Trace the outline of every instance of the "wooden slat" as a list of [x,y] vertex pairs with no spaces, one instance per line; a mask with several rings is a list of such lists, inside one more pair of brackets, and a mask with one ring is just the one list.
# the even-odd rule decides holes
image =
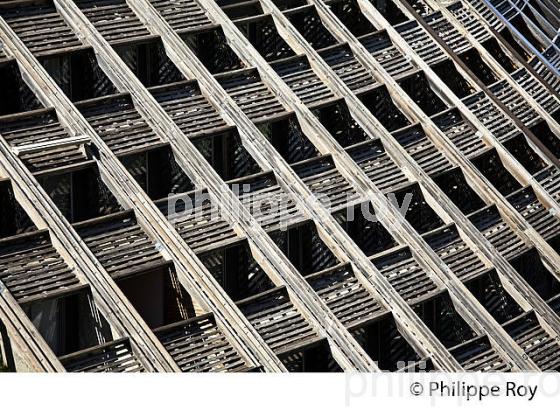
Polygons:
[[428,274],[418,263],[408,248],[404,248],[384,253],[382,256],[374,256],[372,259],[373,263],[403,298],[407,303],[412,304],[420,299],[427,299],[434,295],[440,291]]
[[152,147],[158,146],[163,142],[140,115],[132,103],[129,95],[116,95],[83,102],[77,105],[81,112],[90,124],[109,147],[116,155],[122,155],[133,152]]
[[505,222],[495,206],[489,206],[471,214],[469,218],[476,227],[490,242],[498,251],[504,257],[509,260],[523,253],[527,248],[527,246],[513,229]]
[[369,322],[385,314],[386,311],[363,286],[354,275],[352,269],[349,265],[343,265],[310,275],[306,278],[313,288],[346,327],[353,328],[366,325]]
[[180,82],[164,86],[149,89],[154,97],[162,107],[187,136],[191,136],[200,135],[201,133],[216,132],[225,128],[229,128],[221,117],[201,93],[196,83],[190,82]]
[[453,166],[446,157],[434,144],[426,135],[421,126],[417,125],[403,129],[393,133],[398,142],[401,144],[417,163],[427,174],[433,178],[442,173],[451,169]]
[[523,348],[525,352],[539,367],[541,371],[556,371],[560,370],[560,345],[557,340],[548,333],[540,324],[535,316],[533,312],[528,312],[515,319],[505,324],[504,326],[513,339]]
[[384,193],[394,191],[405,185],[410,183],[408,178],[394,161],[389,157],[382,144],[379,140],[370,140],[347,148],[347,151],[352,158],[378,188]]
[[272,91],[262,82],[256,70],[243,70],[216,76],[220,84],[229,94],[248,117],[255,122],[266,120],[276,117],[285,115],[286,111]]
[[527,187],[520,190],[509,195],[506,198],[527,221],[545,240],[555,236],[560,232],[560,220],[551,214],[548,210],[539,200],[532,189],[533,188]]
[[220,213],[217,207],[204,192],[190,192],[190,193],[175,195],[155,202],[159,209],[168,219],[173,225],[182,238],[194,251],[199,252],[214,248],[218,248],[232,241],[237,239],[237,235],[232,227]]
[[271,63],[271,66],[276,72],[305,104],[310,107],[325,103],[334,99],[334,95],[327,85],[320,79],[311,68],[307,59],[305,56],[296,56]]
[[395,29],[413,49],[416,53],[430,65],[433,65],[446,59],[444,52],[437,44],[419,24],[417,21],[408,21],[395,26]]
[[198,4],[196,0],[150,0],[150,2],[157,10],[166,21],[170,24],[172,28],[178,31],[191,31],[197,29],[201,29],[212,26],[212,23],[206,14],[205,10]]
[[424,237],[428,243],[440,257],[445,264],[464,282],[484,272],[488,269],[482,261],[476,254],[462,239],[454,226],[446,226],[425,234]]
[[358,39],[362,44],[393,78],[397,78],[403,75],[405,75],[416,70],[414,66],[410,62],[395,46],[391,41],[388,35],[384,30],[379,32],[373,33],[358,37]]
[[108,273],[114,278],[120,277],[164,265],[165,261],[153,242],[138,224],[132,212],[126,211],[78,224],[74,226],[80,236]]
[[335,209],[355,200],[360,197],[351,183],[340,174],[330,156],[323,156],[291,165],[293,169],[320,202],[324,205],[331,209]]
[[466,371],[479,372],[508,372],[512,370],[512,364],[502,357],[490,343],[486,337],[478,337],[454,347],[449,350],[457,359]]
[[356,58],[353,54],[348,45],[344,44],[319,50],[320,55],[349,88],[353,91],[358,93],[363,92],[375,86],[377,82],[374,78],[360,62]]

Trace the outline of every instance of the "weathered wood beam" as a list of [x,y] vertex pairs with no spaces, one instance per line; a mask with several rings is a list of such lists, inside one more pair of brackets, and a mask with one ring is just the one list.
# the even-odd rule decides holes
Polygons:
[[89,143],[92,140],[87,136],[75,136],[61,139],[31,144],[24,145],[20,145],[12,148],[12,150],[18,157],[22,154],[26,154],[39,152],[50,149],[57,148],[61,148],[69,146],[81,146]]

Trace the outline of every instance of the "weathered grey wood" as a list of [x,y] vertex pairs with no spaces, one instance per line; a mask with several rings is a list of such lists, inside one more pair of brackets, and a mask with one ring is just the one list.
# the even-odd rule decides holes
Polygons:
[[[547,241],[560,235],[560,173],[557,159],[528,129],[544,119],[558,137],[558,83],[545,65],[525,66],[510,74],[479,43],[497,35],[480,25],[466,31],[449,10],[433,2],[411,5],[395,2],[409,21],[392,27],[369,2],[357,0],[364,14],[359,25],[346,29],[336,0],[317,0],[283,12],[270,0],[218,7],[213,1],[56,0],[53,7],[13,10],[14,3],[0,6],[0,15],[9,16],[9,25],[0,17],[0,34],[9,58],[16,57],[26,83],[48,108],[1,118],[5,140],[0,143],[0,169],[15,182],[17,197],[41,231],[0,241],[7,289],[22,303],[91,288],[94,301],[109,321],[116,340],[60,358],[69,371],[221,371],[282,370],[305,349],[328,347],[343,370],[380,370],[349,332],[380,320],[395,320],[396,330],[430,365],[442,370],[510,370],[559,369],[559,295],[545,302],[508,261],[538,251],[553,279],[560,280],[560,256]],[[116,286],[113,280],[158,268],[175,270],[200,316],[151,332]],[[126,210],[70,226],[34,179],[93,167],[99,170],[103,182]],[[174,201],[208,191],[211,200],[197,206],[202,213],[173,220],[165,200],[153,202],[134,180],[140,165],[128,172],[119,159],[131,154],[148,157],[148,149],[172,153],[172,167],[179,167],[192,182]],[[122,93],[73,105],[35,59],[82,49],[89,44],[107,77],[103,86]],[[235,304],[225,292],[225,246],[243,247],[257,268],[259,293]],[[429,301],[441,304],[466,322],[459,346],[445,348],[411,307]],[[135,58],[125,48],[146,44],[164,60],[166,74],[182,81],[146,89],[127,66]],[[304,277],[289,260],[278,230],[285,225],[308,234],[323,259],[311,262],[315,269],[331,268]],[[359,238],[340,212],[366,203],[375,207],[392,245],[374,244],[366,236]],[[490,315],[494,301],[478,301],[466,286],[492,277],[515,302],[518,316],[504,325]],[[276,149],[258,130],[274,119],[299,122],[306,144],[315,146],[301,154]],[[179,35],[212,36],[226,48],[228,63],[212,62],[208,70]],[[224,181],[206,160],[215,143],[246,150],[232,172],[240,178]],[[485,86],[453,53],[475,49],[503,80]],[[454,65],[470,95],[459,99],[432,69],[435,63]],[[344,109],[358,131],[341,131],[337,122],[337,137],[328,133],[324,111]],[[410,190],[417,199],[405,221],[396,205],[385,201],[382,194],[403,195]],[[21,353],[29,349],[13,325],[21,313],[15,300],[7,300],[9,329]],[[40,355],[26,355],[30,367],[47,369],[46,362],[65,369],[40,346],[30,345]],[[265,46],[244,36],[251,23],[272,34]],[[536,38],[548,44],[555,25],[539,14],[544,29]],[[485,8],[476,8],[498,29],[502,21]],[[538,165],[528,164],[524,147],[540,156]],[[279,215],[261,204],[265,201],[285,206]],[[251,189],[239,195],[230,191],[234,184],[245,184]],[[41,262],[44,257],[56,262],[48,271]],[[24,320],[22,334],[35,331]],[[25,267],[28,251],[36,262]],[[508,0],[509,11],[523,13]],[[47,35],[32,32],[36,23]],[[384,30],[373,34],[373,23]],[[360,12],[355,3],[347,12]],[[30,245],[20,249],[21,239]],[[320,201],[307,201],[314,194]]]
[[[65,113],[64,118],[60,118],[68,122],[68,126],[76,130],[77,133],[86,133],[96,139],[96,144],[102,147],[106,146],[77,111],[63,95],[61,91],[47,92],[48,89],[58,89],[45,74],[41,79],[49,84],[37,88],[47,94],[42,96],[57,106],[60,112]],[[145,196],[141,188],[128,176],[122,165],[111,152],[108,148],[105,148],[105,154],[109,159],[113,158],[111,164],[114,170],[119,170],[118,178],[114,179],[116,185],[109,185],[113,189],[122,189],[122,180],[134,184],[134,188],[129,189],[130,192],[136,192],[138,196],[144,197],[137,203],[142,203],[146,204],[150,202]],[[192,261],[193,257],[191,256],[191,260],[188,266],[177,264],[178,271],[184,276],[203,273],[205,270],[198,260]],[[169,222],[152,206],[152,213],[148,219],[151,232],[153,232],[154,227],[161,225],[165,226]],[[191,276],[191,280],[196,282],[194,295],[199,297],[202,304],[207,306],[205,300],[210,292],[206,291],[201,294],[197,288],[201,288],[201,284]],[[159,243],[170,243],[177,242],[177,239],[173,239],[172,228],[166,229],[167,235],[172,235],[167,239],[159,239]],[[191,251],[183,245],[182,247],[180,261],[184,261],[188,255],[192,255]],[[263,360],[263,365],[270,366],[275,369],[279,368],[273,360]],[[250,342],[239,344],[243,350],[247,351],[246,344],[250,346],[258,346],[257,342]],[[247,338],[247,333],[244,329],[242,332],[237,331],[237,337]],[[178,370],[177,366],[170,356],[168,356],[171,363],[170,365],[174,370]],[[104,162],[100,162],[100,170],[108,172],[104,166]],[[149,337],[154,339],[156,344],[160,343],[150,331]],[[129,194],[121,194],[119,198],[130,198]],[[227,306],[226,300],[219,302],[222,307]],[[159,219],[158,223],[153,221],[154,218]],[[37,63],[29,65],[37,67]],[[190,290],[194,287],[186,286]],[[262,347],[256,347],[262,351]],[[218,311],[216,314],[223,313]],[[26,56],[31,59],[32,57]]]
[[[107,273],[99,266],[91,253],[84,245],[45,192],[34,180],[30,173],[15,156],[5,141],[0,141],[3,158],[1,167],[17,184],[18,189],[31,217],[39,227],[48,227],[54,234],[54,245],[70,266],[78,268],[83,281],[90,284],[93,296],[100,309],[110,322],[114,330],[122,335],[129,335],[134,341],[134,346],[145,366],[150,369],[163,371],[173,369],[173,362],[162,352],[163,348],[157,346],[157,340],[151,339],[146,326],[113,281],[108,279]],[[29,64],[25,73],[32,86],[48,77],[44,70],[39,74],[29,67],[40,67],[40,65],[4,21],[0,17],[1,36],[4,43],[12,55],[16,55],[22,63],[31,59],[34,63]],[[53,91],[50,97],[64,95],[60,90]],[[44,87],[36,86],[46,92],[50,87]],[[50,88],[54,83],[51,78]]]
[[[318,320],[323,321],[329,319],[329,326],[317,326],[320,330],[335,335],[339,338],[342,336],[346,341],[343,343],[339,342],[333,343],[333,350],[342,350],[346,353],[338,353],[343,361],[342,366],[351,369],[363,369],[376,370],[375,366],[358,344],[351,337],[343,326],[337,323],[336,317],[331,313],[311,314],[310,310],[317,304],[323,304],[317,296],[313,296],[313,289],[309,287],[306,291],[289,295],[297,299],[301,297],[310,298],[310,302],[306,304],[299,302],[297,305],[299,309],[306,312],[307,320],[314,322]],[[247,229],[250,225],[251,229],[251,234],[247,235],[248,240],[255,242],[261,242],[258,247],[259,253],[258,261],[262,264],[270,269],[274,269],[274,280],[280,280],[288,272],[293,276],[299,277],[299,273],[295,272],[295,270],[284,255],[275,254],[272,250],[276,247],[270,238],[264,233],[252,233],[259,225],[255,223],[248,223],[245,217],[240,220],[238,215],[229,210],[230,217],[234,216],[237,227]],[[219,179],[215,173],[209,166],[204,159],[200,158],[200,153],[184,138],[184,134],[174,131],[174,136],[184,142],[181,147],[182,149],[189,148],[189,161],[184,160],[192,166],[185,168],[186,172],[192,172],[193,161],[196,160],[205,171],[198,173],[194,179],[197,180],[208,181],[204,185],[208,187],[209,191],[218,195],[218,198],[224,198],[216,203],[221,205],[232,204],[236,204],[238,198],[233,198],[231,194],[227,195],[227,190],[220,187],[223,183]],[[132,94],[135,92],[141,92],[146,95],[145,89],[139,86],[136,79],[127,74],[127,82],[135,84],[133,90],[129,90]],[[106,41],[97,33],[91,32],[90,39],[95,39],[95,44],[100,46]],[[215,103],[217,107],[222,108],[224,101],[233,101],[230,96],[226,94],[222,100],[221,104]],[[276,259],[276,266],[268,265],[272,259]],[[114,55],[106,54],[103,57],[115,59]],[[142,101],[148,100],[152,101],[154,100],[145,95]],[[161,107],[157,107],[157,115],[161,116]],[[121,81],[116,81],[118,85],[125,87],[122,83],[122,79],[118,79]],[[183,57],[183,61],[189,60],[194,61],[194,56],[188,59]],[[296,283],[303,285],[303,281],[297,278]],[[241,111],[235,115],[246,117]],[[120,69],[129,72],[125,67],[121,67]],[[244,209],[240,204],[236,209]],[[345,354],[353,359],[344,358]],[[263,248],[266,249],[265,253],[261,253]],[[352,346],[354,350],[350,351],[349,346]],[[155,114],[151,114],[152,119],[155,118]],[[161,121],[159,127],[166,122]],[[179,146],[176,150],[180,153]],[[135,7],[131,3],[130,7]],[[192,78],[195,76],[186,76]],[[103,50],[107,50],[106,46]],[[118,64],[122,66],[122,62]]]
[[[397,37],[392,37],[400,47],[406,48],[407,53],[412,56],[416,56],[414,52],[404,43],[398,38],[400,38],[393,28],[374,10],[370,12],[376,16],[374,20],[377,24],[386,27],[387,31],[391,33],[391,36],[395,35]],[[542,300],[536,295],[532,289],[528,288],[529,292],[533,294],[532,301],[534,298],[534,303],[536,303],[541,311],[546,313],[545,317],[550,321],[556,322],[556,317],[550,315],[550,308],[544,303],[542,303]],[[519,282],[519,277],[516,273],[512,271],[511,267],[507,268],[507,262],[503,261],[505,262],[504,268],[511,273],[508,273],[514,277],[517,277],[517,280],[521,287],[527,289],[527,285],[523,285],[523,282]],[[415,61],[425,72],[430,68],[421,60],[416,57]],[[487,254],[496,264],[495,257],[491,251],[487,251]],[[549,250],[548,253],[552,258],[557,258],[553,251]],[[470,166],[467,161],[463,169],[468,170]],[[437,83],[439,88],[446,87],[441,82]],[[383,69],[379,67],[375,68],[379,72],[383,72]],[[399,97],[395,97],[397,101],[404,93],[399,93]],[[485,194],[487,192],[484,190],[479,190],[479,193]],[[542,243],[542,239],[536,238],[535,241]],[[460,214],[455,213],[455,218],[456,216],[460,217]],[[390,77],[385,81],[391,82]],[[543,244],[546,249],[548,244]],[[511,207],[508,203],[505,207]],[[513,226],[517,228],[517,223]],[[420,118],[422,118],[422,114],[420,114]],[[367,6],[373,8],[373,6]],[[480,242],[484,244],[484,241]],[[437,130],[435,134],[437,135]],[[528,229],[531,231],[531,228]],[[343,30],[343,28],[340,29]],[[554,326],[557,327],[557,325]],[[438,81],[433,81],[436,82]],[[467,226],[468,228],[468,223]]]
[[[282,29],[289,30],[289,38],[286,36],[286,40],[289,44],[291,39],[301,39],[300,35],[292,29],[289,29],[289,22],[283,21],[279,23]],[[282,14],[275,7],[271,2],[267,3],[265,2],[267,9],[272,12],[273,16],[279,21],[283,18]],[[440,259],[437,263],[436,261],[440,258],[434,254],[430,254],[431,269],[435,269],[440,270],[443,264]],[[308,56],[314,54],[313,50],[308,47],[302,46],[301,40],[298,41],[291,41],[292,47],[296,48],[297,47],[302,48]],[[346,160],[342,168],[343,172],[346,171],[350,173],[352,168],[355,168],[355,164],[351,161]],[[404,233],[407,237],[408,242],[413,241],[417,244],[419,243],[418,239],[408,239],[415,236],[413,232],[409,227],[409,231]],[[336,83],[336,77],[329,73],[327,75],[328,69],[324,73],[322,78],[328,78],[330,79],[329,83]],[[344,89],[344,92],[338,91],[340,94],[344,95],[348,99],[352,99],[352,93],[348,91],[342,86],[340,87]],[[416,245],[419,247],[414,250],[422,249],[422,254],[424,252],[433,253],[433,251],[424,245]],[[340,159],[340,148],[331,148],[330,152],[334,152]],[[258,55],[251,55],[252,61],[256,61],[257,66],[260,63]],[[243,48],[239,47],[238,51],[240,54],[249,49],[248,46],[244,46]],[[369,189],[375,189],[369,181],[366,182]],[[368,120],[375,123],[375,118],[369,115]],[[311,116],[307,115],[302,121],[302,125]],[[289,95],[289,91],[283,91],[281,95]],[[517,363],[521,363],[522,361],[519,354],[518,355]],[[357,111],[360,113],[366,112],[366,108]],[[351,173],[352,177],[356,178],[356,173]],[[366,130],[368,127],[362,123],[362,124]],[[274,81],[274,85],[278,83],[278,81]],[[219,14],[216,9],[215,15]],[[228,23],[224,22],[224,27]],[[214,6],[208,5],[209,8]],[[318,146],[321,143],[317,142]],[[272,79],[271,81],[271,87],[272,85]],[[313,127],[316,129],[319,127]]]
[[[288,169],[287,170],[285,165],[278,165],[274,168],[277,170],[281,168],[287,175],[290,175],[292,171]],[[263,156],[261,150],[255,150],[250,152],[256,159]],[[331,246],[332,242],[331,238],[333,234],[329,232],[323,239]],[[320,219],[323,221],[330,219],[327,215],[319,217],[315,217],[315,219]],[[344,239],[345,247],[343,251],[347,249],[351,245],[348,241],[348,239]],[[271,163],[270,159],[264,159],[263,157],[262,161],[263,165]],[[386,287],[388,285],[387,291],[393,293],[394,291],[387,282],[385,285]],[[273,85],[273,84],[269,82],[269,87],[273,88],[273,87],[277,89],[278,85]],[[184,61],[186,59],[184,58],[177,60],[177,64],[180,65],[180,61]],[[364,257],[357,257],[352,259],[352,261],[358,260]],[[290,188],[292,187],[293,183],[285,183]],[[371,263],[365,262],[369,265],[368,269],[372,269]],[[339,230],[338,226],[333,227],[335,230]],[[272,153],[268,154],[275,156],[278,154]],[[303,195],[306,196],[310,196],[308,192]],[[324,128],[319,124],[318,127],[320,129]],[[270,148],[266,148],[267,152],[270,151]],[[341,235],[346,236],[345,233],[341,233]],[[405,307],[403,306],[404,309],[408,309],[408,306]],[[264,72],[261,72],[261,75],[264,76]],[[308,189],[304,188],[304,192]],[[324,227],[324,222],[323,224],[321,227]],[[279,159],[274,161],[280,161]],[[419,323],[417,326],[421,326]],[[254,142],[257,143],[256,139]],[[139,9],[139,14],[141,11]],[[288,178],[293,178],[292,176]],[[302,195],[301,193],[297,195]],[[314,211],[313,209],[309,211]],[[438,343],[434,341],[433,343]],[[254,140],[254,138],[251,139]],[[379,198],[376,199],[379,200]]]

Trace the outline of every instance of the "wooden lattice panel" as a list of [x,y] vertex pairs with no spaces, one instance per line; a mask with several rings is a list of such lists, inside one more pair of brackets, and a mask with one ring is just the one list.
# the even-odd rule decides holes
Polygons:
[[81,10],[100,33],[109,43],[113,44],[125,41],[130,41],[151,35],[127,4],[125,0],[79,0],[75,2]]
[[[26,113],[21,116],[9,118],[5,117],[0,122],[0,134],[12,147],[17,148],[43,143],[54,143],[71,137],[60,123],[55,112],[49,109],[43,109]],[[88,160],[79,145],[54,146],[21,153],[20,158],[31,172],[46,171],[83,163]]]
[[31,3],[23,5],[4,6],[0,6],[0,14],[23,42],[36,56],[40,56],[82,47],[82,43],[72,31],[59,14],[51,1],[37,3]]
[[480,14],[487,21],[489,25],[493,27],[496,31],[501,32],[504,27],[504,23],[484,4],[483,0],[467,0],[476,10],[478,14]]
[[509,201],[515,208],[530,224],[543,238],[547,239],[557,235],[560,231],[560,223],[559,219],[551,214],[539,200],[532,189],[533,188],[527,187],[513,193],[507,197]]
[[442,173],[451,169],[452,165],[447,158],[434,144],[425,134],[421,126],[412,126],[400,131],[393,133],[398,142],[403,146],[421,168],[430,176],[434,177]]
[[548,113],[556,118],[560,109],[560,103],[556,97],[525,68],[521,68],[511,74],[512,79],[532,97],[533,97],[537,104],[541,107]]
[[80,288],[79,281],[74,272],[65,262],[52,245],[50,239],[48,231],[38,231],[17,236],[0,241],[0,279],[16,300],[21,303],[43,298],[47,298],[54,295]]
[[271,66],[282,79],[292,90],[307,106],[311,107],[334,100],[335,96],[328,86],[315,74],[305,56],[298,56],[288,58],[271,63]]
[[248,364],[235,347],[230,344],[227,338],[217,325],[211,314],[206,314],[154,330],[155,334],[183,372],[219,372],[244,371],[248,369]]
[[478,42],[483,43],[491,37],[491,33],[473,13],[459,1],[447,7],[448,9],[461,24],[469,33],[475,37]]
[[347,86],[354,92],[358,93],[366,91],[376,85],[376,81],[372,75],[356,58],[353,54],[348,45],[340,45],[318,51],[321,56]]
[[417,21],[410,21],[398,25],[395,28],[403,38],[409,45],[427,64],[432,65],[447,59],[443,51],[435,41],[420,25]]
[[303,215],[290,194],[285,191],[276,181],[272,174],[266,173],[230,182],[231,187],[238,190],[239,198],[259,224],[267,231],[275,230],[297,222],[303,220]]
[[519,133],[519,130],[511,118],[507,117],[491,100],[483,91],[463,99],[463,102],[492,134],[502,142],[506,141]]
[[470,157],[476,156],[482,152],[486,147],[486,146],[480,135],[463,117],[457,109],[451,109],[433,117],[433,121],[438,127],[465,156]]
[[418,263],[408,248],[388,252],[381,256],[377,256],[373,258],[373,263],[403,298],[406,301],[411,304],[417,302],[421,299],[427,299],[440,291],[437,286],[422,267]]
[[512,229],[502,218],[496,207],[492,205],[473,214],[469,218],[476,227],[490,242],[498,251],[498,252],[508,260],[524,252],[527,248],[526,244],[522,241],[518,234],[512,230]]
[[556,167],[551,165],[535,175],[535,178],[543,187],[556,201],[560,201],[560,170]]
[[387,312],[364,287],[355,276],[349,265],[344,265],[320,272],[307,277],[308,282],[346,328],[352,328],[365,325],[369,322],[383,315]]
[[141,116],[132,103],[129,96],[123,95],[116,95],[108,97],[97,99],[82,103],[77,105],[81,112],[98,134],[113,152],[117,155],[121,155],[161,145],[163,142]]
[[[557,92],[560,92],[560,79],[549,67],[545,65],[542,61],[535,57],[529,62],[532,67],[541,78]],[[543,53],[546,59],[550,62],[552,66],[560,67],[560,54],[555,48],[551,46]]]
[[506,358],[505,360],[488,341],[486,337],[479,337],[452,348],[450,351],[456,359],[466,371],[475,372],[508,372],[512,370],[512,365]]
[[262,82],[256,70],[250,69],[249,70],[237,71],[217,76],[218,81],[222,86],[234,100],[241,109],[252,121],[257,122],[285,115],[286,111],[272,91]]
[[[160,210],[168,219],[186,243],[194,250],[198,252],[212,248],[217,248],[237,239],[237,235],[234,230],[221,214],[217,206],[208,199],[203,199],[209,197],[203,193],[191,193],[174,196],[155,202]],[[204,195],[203,198],[197,199],[197,195]]]
[[352,146],[347,150],[353,159],[379,189],[385,193],[393,191],[409,183],[410,181],[397,164],[390,158],[379,140],[373,140]]
[[519,346],[523,349],[530,359],[534,361],[541,371],[556,371],[560,370],[560,345],[557,340],[548,333],[540,324],[533,312],[528,312],[509,322],[504,325],[506,330]]
[[295,350],[314,343],[321,338],[315,329],[306,320],[292,303],[284,287],[273,289],[242,301],[238,303],[239,307],[253,326],[273,351],[278,355],[286,352]]
[[411,72],[416,70],[415,69],[410,62],[393,44],[385,31],[382,31],[361,36],[359,39],[362,44],[383,67],[394,79]]
[[[526,126],[530,127],[534,125],[542,119],[534,107],[515,89],[506,80],[502,80],[489,87],[493,94]],[[556,109],[559,107],[556,104]]]
[[193,136],[213,132],[218,132],[230,128],[220,116],[215,109],[200,92],[198,85],[194,82],[180,82],[169,85],[151,88],[150,91],[157,101],[186,135]]
[[206,13],[198,3],[196,0],[150,0],[150,2],[157,10],[166,21],[170,24],[172,28],[180,32],[182,32],[205,28],[213,25]]
[[126,211],[74,225],[78,232],[86,244],[97,258],[108,273],[113,277],[120,277],[162,266],[165,262],[154,243],[137,223],[133,213],[130,211]]
[[484,272],[488,269],[476,254],[462,239],[454,226],[446,226],[424,236],[427,242],[456,276],[465,281],[477,276]]
[[440,11],[439,11],[425,17],[426,23],[434,30],[444,43],[452,49],[455,54],[460,54],[472,48],[472,47],[467,38],[462,35]]
[[418,14],[423,17],[433,13],[434,10],[424,1],[422,0],[407,0],[407,1]]
[[293,165],[294,170],[320,202],[334,210],[354,201],[358,199],[359,195],[349,181],[339,172],[331,156],[324,156],[301,162]]

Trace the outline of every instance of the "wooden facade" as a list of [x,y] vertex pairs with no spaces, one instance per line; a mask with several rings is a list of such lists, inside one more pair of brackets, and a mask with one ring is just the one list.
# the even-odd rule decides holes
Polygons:
[[16,0],[0,3],[0,85],[6,92],[0,104],[0,297],[0,320],[7,331],[14,370],[59,372],[140,372],[465,371],[560,370],[560,52],[558,42],[560,15],[549,0],[460,0],[452,2],[425,0]]

